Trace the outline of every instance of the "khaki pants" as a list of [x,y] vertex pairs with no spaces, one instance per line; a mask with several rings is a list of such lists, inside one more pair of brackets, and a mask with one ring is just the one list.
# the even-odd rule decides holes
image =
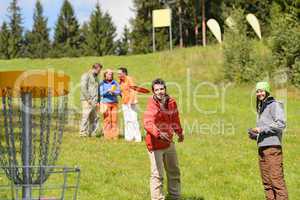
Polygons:
[[156,150],[151,152],[149,152],[149,156],[151,164],[150,190],[151,194],[151,200],[164,200],[165,198],[163,193],[163,189],[164,167],[167,175],[168,187],[168,194],[172,200],[180,200],[181,190],[180,173],[175,146],[172,142],[169,148],[160,150]]
[[265,194],[267,200],[288,200],[288,192],[285,183],[283,169],[283,161],[282,150],[280,146],[276,147],[263,147],[259,148],[259,164],[261,173],[262,181],[264,186]]
[[82,117],[80,129],[80,135],[84,136],[89,135],[89,136],[94,135],[95,135],[98,128],[99,122],[99,118],[97,114],[96,107],[91,105],[86,101],[82,101]]

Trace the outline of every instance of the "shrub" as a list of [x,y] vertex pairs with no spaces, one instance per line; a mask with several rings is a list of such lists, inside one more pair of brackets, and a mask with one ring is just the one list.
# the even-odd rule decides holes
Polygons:
[[261,54],[255,52],[255,47],[252,42],[247,36],[247,23],[245,19],[245,15],[243,9],[234,9],[230,15],[234,22],[234,26],[225,28],[224,45],[224,69],[225,79],[236,82],[240,83],[245,82],[250,82],[258,80],[262,78],[264,69],[264,61],[262,66],[261,58]]
[[275,67],[280,70],[287,70],[288,74],[289,81],[296,86],[300,86],[300,26],[296,16],[292,14],[283,14],[279,12],[277,8],[273,8],[272,15],[272,31],[270,39],[270,46],[272,50],[272,54]]

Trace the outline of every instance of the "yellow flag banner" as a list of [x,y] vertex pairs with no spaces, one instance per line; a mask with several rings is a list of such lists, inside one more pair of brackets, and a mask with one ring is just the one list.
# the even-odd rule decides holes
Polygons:
[[210,19],[207,21],[207,25],[210,30],[218,41],[220,43],[222,43],[222,39],[221,30],[219,23],[214,19]]
[[260,39],[262,38],[261,34],[261,30],[259,22],[257,18],[254,14],[248,14],[246,17],[246,18],[248,22],[251,26],[259,38]]
[[155,28],[162,27],[166,27],[171,26],[171,10],[169,9],[160,9],[158,10],[153,10],[152,16],[153,20],[153,27]]

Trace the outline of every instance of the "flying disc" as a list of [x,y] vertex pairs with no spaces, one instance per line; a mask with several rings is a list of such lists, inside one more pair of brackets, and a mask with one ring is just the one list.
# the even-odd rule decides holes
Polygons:
[[111,90],[112,92],[113,90],[113,92],[117,90],[117,86],[116,85],[112,85]]
[[140,93],[150,93],[150,89],[149,91],[147,88],[136,86],[130,86],[130,88]]

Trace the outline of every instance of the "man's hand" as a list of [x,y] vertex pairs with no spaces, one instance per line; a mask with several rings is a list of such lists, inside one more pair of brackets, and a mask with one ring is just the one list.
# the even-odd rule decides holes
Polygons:
[[116,90],[109,89],[107,92],[112,95],[114,95],[115,91]]
[[92,100],[88,99],[90,100],[87,101],[89,105],[92,105],[93,104]]
[[168,133],[164,132],[161,132],[159,136],[161,139],[166,141],[171,142],[170,137],[169,139]]
[[91,100],[89,100],[87,101],[90,106],[92,107],[96,107],[97,105],[97,103]]
[[182,133],[180,136],[179,134],[178,142],[180,143],[184,141],[184,135]]

